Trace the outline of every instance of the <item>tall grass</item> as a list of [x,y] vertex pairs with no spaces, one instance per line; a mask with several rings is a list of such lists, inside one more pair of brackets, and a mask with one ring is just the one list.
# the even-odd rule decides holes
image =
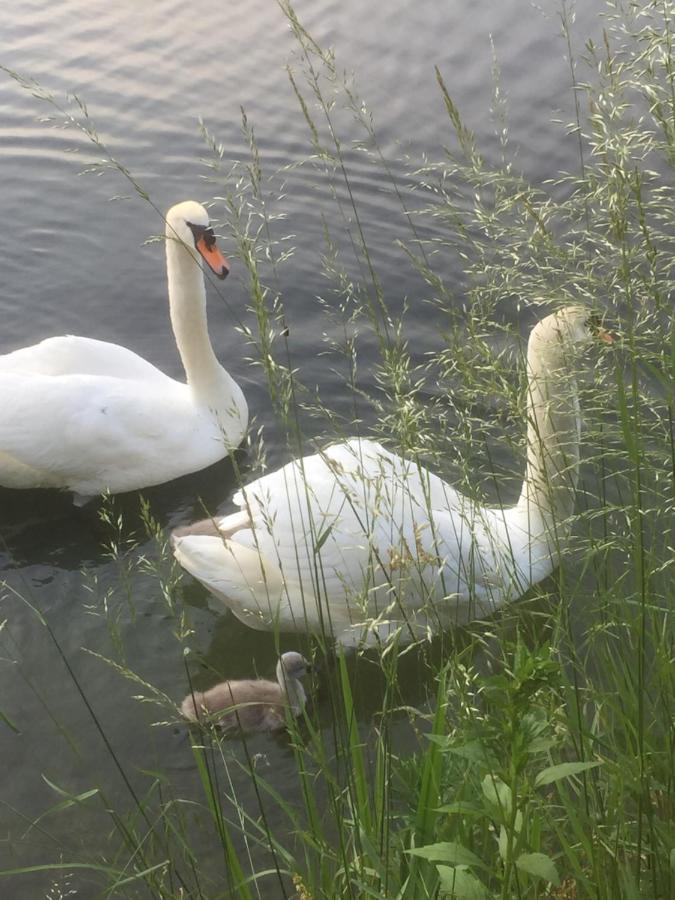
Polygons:
[[[157,769],[129,779],[72,668],[49,632],[128,789],[125,800],[115,802],[96,786],[75,796],[59,785],[51,816],[97,802],[109,820],[115,847],[105,859],[81,854],[43,865],[48,872],[84,870],[101,896],[364,898],[665,898],[673,895],[673,517],[675,494],[673,276],[675,113],[671,3],[608,4],[601,39],[574,56],[569,5],[562,7],[561,26],[569,57],[576,120],[559,126],[578,142],[578,168],[545,184],[531,184],[513,163],[497,69],[493,109],[499,149],[495,159],[481,153],[438,69],[436,76],[451,141],[437,160],[411,167],[405,189],[379,147],[373,119],[330,53],[318,45],[284,1],[299,52],[288,76],[313,149],[307,161],[330,187],[337,215],[322,234],[329,349],[339,358],[354,415],[335,414],[302,381],[289,348],[280,271],[293,260],[283,232],[282,173],[266,173],[249,119],[242,120],[251,160],[231,168],[216,137],[203,128],[216,202],[246,272],[255,327],[241,326],[293,456],[309,450],[307,431],[338,437],[357,431],[381,436],[390,448],[423,461],[465,491],[493,503],[508,502],[523,476],[524,371],[512,349],[521,345],[509,326],[516,306],[524,332],[550,309],[580,301],[603,313],[620,335],[619,349],[597,361],[583,382],[584,456],[573,533],[557,572],[496,618],[405,646],[397,640],[356,654],[339,653],[324,636],[304,642],[323,666],[319,698],[299,720],[287,723],[294,784],[283,786],[265,769],[255,741],[229,742],[214,730],[191,734],[191,749],[202,796],[180,796],[169,774]],[[119,575],[112,588],[91,583],[92,611],[102,614],[110,629],[112,653],[101,662],[134,684],[140,701],[159,705],[164,729],[177,717],[171,697],[141,677],[124,646],[124,622],[139,578],[151,579],[178,647],[185,650],[186,687],[203,676],[194,662],[196,641],[179,576],[170,562],[165,536],[146,505],[141,513],[154,550],[133,547],[111,499],[102,506]],[[419,273],[424,297],[443,334],[442,346],[416,358],[406,341],[407,311],[391,309],[368,242],[349,168],[355,148],[370,159],[401,204],[400,252]],[[378,352],[374,388],[358,368],[364,344]],[[377,707],[366,713],[362,679],[376,682]],[[77,124],[100,147],[83,106]],[[459,273],[458,288],[447,280],[449,258]],[[17,879],[43,867],[0,872]],[[289,642],[283,635],[273,635],[277,652]],[[242,768],[251,786],[239,796]],[[36,611],[36,627],[50,628]]]

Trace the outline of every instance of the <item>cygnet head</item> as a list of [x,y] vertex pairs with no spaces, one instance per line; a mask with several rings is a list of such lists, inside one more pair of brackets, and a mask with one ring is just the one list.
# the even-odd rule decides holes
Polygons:
[[311,672],[311,664],[298,652],[292,651],[281,654],[277,667],[277,680],[282,686],[286,680],[291,678],[298,679]]
[[207,211],[201,204],[190,200],[175,204],[166,214],[166,239],[195,249],[219,278],[224,279],[229,272],[229,263],[217,247],[214,233],[211,227]]
[[304,708],[306,703],[306,695],[300,679],[311,670],[311,664],[300,654],[294,651],[284,653],[280,658],[276,668],[276,675],[278,683],[294,715],[298,716]]

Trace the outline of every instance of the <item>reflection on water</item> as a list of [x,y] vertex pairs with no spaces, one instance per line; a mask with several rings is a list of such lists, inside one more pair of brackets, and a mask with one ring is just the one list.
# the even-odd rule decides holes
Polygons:
[[[134,577],[109,552],[116,531],[102,523],[96,503],[78,510],[64,494],[0,490],[0,574],[7,586],[0,596],[3,695],[0,708],[18,731],[0,730],[0,754],[6,774],[0,816],[0,867],[40,863],[88,847],[94,855],[107,849],[111,820],[94,801],[35,828],[29,823],[59,799],[41,775],[74,793],[99,785],[124,807],[134,805],[103,743],[103,732],[138,790],[145,784],[140,770],[171,771],[177,796],[199,797],[199,789],[183,726],[148,728],[162,713],[131,699],[140,689],[83,648],[113,656],[121,643],[130,667],[176,701],[186,693],[185,659],[157,580],[139,561],[158,557],[156,543],[146,535],[137,493],[115,498],[111,510],[122,519],[123,551]],[[161,211],[183,198],[208,199],[219,187],[203,181],[205,148],[196,123],[200,115],[223,144],[225,162],[248,157],[239,121],[243,105],[255,128],[266,173],[298,164],[311,153],[306,127],[283,68],[289,61],[302,68],[288,26],[277,5],[263,0],[238,0],[223,9],[162,0],[153,4],[62,1],[45,12],[42,0],[3,7],[3,65],[38,80],[66,107],[66,92],[82,96],[105,144],[133,174]],[[76,176],[100,155],[79,132],[35,121],[53,112],[4,76],[0,80],[3,139],[0,146],[3,211],[0,239],[4,281],[0,293],[0,354],[60,333],[78,333],[122,343],[175,377],[182,376],[168,317],[162,245],[143,243],[163,225],[151,207],[137,199],[110,203],[110,197],[133,192],[116,171],[97,179]],[[374,114],[380,143],[402,193],[423,151],[436,159],[450,136],[432,67],[438,64],[467,121],[488,153],[497,147],[490,115],[491,33],[510,103],[512,136],[519,149],[519,165],[535,179],[574,166],[576,144],[543,127],[556,111],[571,119],[572,100],[554,6],[539,12],[523,0],[474,4],[468,17],[463,4],[375,4],[364,19],[361,2],[300,1],[297,12],[318,41],[335,46],[339,66],[355,70],[361,90]],[[319,351],[326,318],[315,300],[327,287],[319,269],[324,219],[341,232],[330,187],[306,164],[278,178],[285,233],[293,235],[294,256],[280,271],[294,362],[334,410],[349,413],[349,399]],[[350,177],[384,294],[394,306],[428,294],[395,242],[409,227],[389,184],[363,153],[346,152]],[[197,684],[273,669],[277,650],[271,635],[249,631],[230,615],[210,610],[203,589],[186,583],[182,593],[194,630],[188,663]],[[246,364],[247,349],[233,325],[248,320],[243,269],[236,260],[221,299],[210,289],[210,327],[216,353],[244,389],[257,427],[263,424],[270,465],[284,460],[284,443],[258,370]],[[160,527],[165,529],[227,504],[235,483],[231,463],[143,492]],[[428,691],[422,654],[455,652],[461,633],[402,661],[402,703],[423,706]],[[290,798],[296,790],[292,755],[283,737],[259,736],[250,750],[263,753],[274,784]],[[352,660],[358,717],[367,724],[378,708],[382,686],[369,660]],[[423,354],[439,336],[429,333],[427,306],[411,320],[411,351]],[[46,875],[12,881],[13,900],[42,895],[51,881]],[[321,727],[332,724],[323,684],[336,673],[323,671],[311,702]],[[600,0],[577,10],[580,40],[588,34]],[[230,769],[239,795],[255,803],[248,778],[235,766]],[[283,649],[308,649],[307,641],[290,638]],[[342,121],[347,137],[356,136],[349,115]],[[365,380],[372,379],[366,358],[360,359]]]
[[[226,459],[213,466],[163,485],[116,496],[105,501],[93,500],[82,507],[75,506],[69,492],[0,489],[0,507],[2,511],[2,524],[0,554],[6,554],[6,565],[14,568],[37,563],[52,563],[67,569],[93,564],[99,561],[111,536],[109,523],[102,520],[101,511],[110,509],[109,515],[122,520],[126,531],[133,535],[143,529],[142,510],[146,502],[154,518],[168,529],[215,511],[220,503],[230,496],[238,483],[232,461]],[[245,451],[238,451],[235,458],[239,477],[244,477],[248,469]]]

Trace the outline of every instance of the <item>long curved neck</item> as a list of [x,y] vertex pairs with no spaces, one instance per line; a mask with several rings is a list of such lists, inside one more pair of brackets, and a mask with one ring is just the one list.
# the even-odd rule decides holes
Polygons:
[[288,705],[290,706],[294,716],[298,716],[304,708],[306,703],[306,694],[303,686],[299,679],[291,676],[287,675],[280,662],[277,667],[277,680],[286,696]]
[[538,336],[535,329],[528,344],[527,449],[527,461],[526,474],[517,508],[520,513],[526,514],[529,533],[544,536],[554,552],[560,541],[566,538],[570,530],[578,476],[580,429],[577,387],[573,372],[569,346],[547,335]]
[[205,291],[201,260],[177,239],[175,235],[167,233],[166,250],[169,301],[171,322],[188,383],[196,399],[208,404],[222,393],[223,376],[227,374],[217,360],[210,341],[208,332]]

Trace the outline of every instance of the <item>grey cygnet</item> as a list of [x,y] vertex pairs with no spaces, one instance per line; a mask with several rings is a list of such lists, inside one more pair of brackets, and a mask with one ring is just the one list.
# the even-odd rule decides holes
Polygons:
[[284,728],[286,724],[285,711],[287,707],[295,718],[301,714],[306,704],[306,694],[300,679],[311,670],[311,665],[299,652],[285,652],[279,659],[276,669],[276,683],[268,680],[233,680],[219,683],[204,692],[194,692],[185,697],[181,705],[182,714],[190,721],[214,724],[228,731],[254,732],[275,731]]

